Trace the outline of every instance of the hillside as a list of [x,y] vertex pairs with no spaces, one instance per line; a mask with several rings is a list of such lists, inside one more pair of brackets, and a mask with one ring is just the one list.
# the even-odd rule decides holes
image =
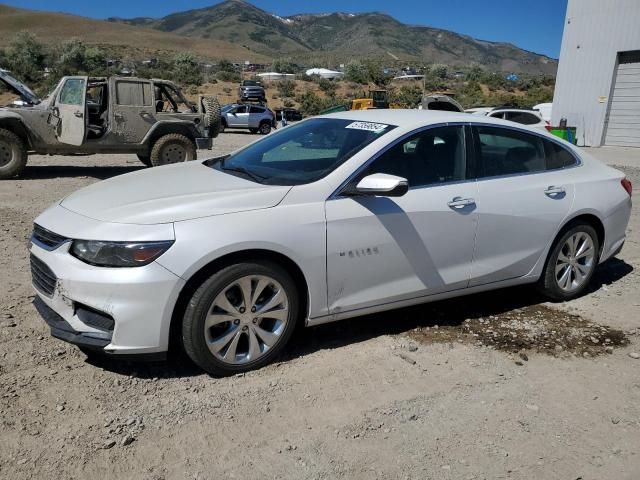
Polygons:
[[221,40],[245,46],[252,51],[271,57],[285,55],[300,59],[327,58],[343,61],[364,57],[378,57],[402,60],[416,60],[457,65],[478,63],[495,70],[535,73],[555,74],[557,61],[548,57],[523,50],[511,44],[482,41],[450,31],[428,27],[406,25],[385,14],[379,13],[348,14],[338,13],[317,15],[311,14],[302,14],[284,18],[273,15],[242,0],[228,0],[210,7],[177,13],[159,19],[147,18],[124,19],[114,18],[108,20],[117,23],[154,29],[190,37]]
[[80,38],[87,43],[105,45],[135,50],[141,53],[191,51],[200,56],[208,58],[228,58],[258,61],[268,60],[262,55],[248,50],[240,45],[217,39],[207,39],[183,36],[158,30],[104,21],[100,21],[66,14],[26,10],[0,5],[0,46],[5,46],[18,31],[27,30],[35,34],[43,42],[58,42],[74,37]]

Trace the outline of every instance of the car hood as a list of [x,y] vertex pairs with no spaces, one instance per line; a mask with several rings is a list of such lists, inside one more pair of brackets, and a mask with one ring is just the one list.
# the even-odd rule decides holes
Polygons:
[[14,78],[5,70],[0,69],[0,82],[4,83],[7,87],[11,91],[15,93],[20,96],[23,101],[29,104],[34,105],[40,103],[40,100],[34,92],[27,86],[21,82]]
[[281,202],[291,188],[290,186],[269,186],[260,184],[213,169],[198,161],[184,163],[147,169],[123,175],[91,185],[72,194],[62,200],[61,206],[71,211],[90,218],[106,222],[137,224],[151,224],[166,223],[223,214],[274,207]]

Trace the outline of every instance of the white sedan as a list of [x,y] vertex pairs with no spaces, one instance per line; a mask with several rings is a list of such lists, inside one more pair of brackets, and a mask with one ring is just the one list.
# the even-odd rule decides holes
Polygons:
[[272,360],[287,344],[296,325],[310,326],[385,310],[520,284],[535,284],[552,299],[567,300],[584,293],[597,265],[621,251],[631,208],[631,185],[624,175],[551,135],[504,121],[458,113],[408,110],[372,110],[333,114],[309,119],[270,135],[228,156],[143,170],[96,183],[63,199],[36,218],[30,249],[36,305],[56,337],[77,344],[85,351],[120,356],[138,355],[161,356],[179,342],[198,366],[215,375],[232,374],[261,366]]

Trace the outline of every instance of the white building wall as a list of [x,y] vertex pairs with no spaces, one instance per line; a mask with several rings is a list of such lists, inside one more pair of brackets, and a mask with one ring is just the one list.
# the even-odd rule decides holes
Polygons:
[[565,23],[553,104],[552,125],[558,125],[562,117],[567,118],[569,126],[577,126],[578,145],[601,146],[603,138],[603,128],[612,90],[612,85],[615,75],[618,52],[640,50],[640,0],[569,0]]

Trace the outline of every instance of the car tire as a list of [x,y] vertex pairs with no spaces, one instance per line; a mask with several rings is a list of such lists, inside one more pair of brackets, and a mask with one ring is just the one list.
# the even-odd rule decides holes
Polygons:
[[263,135],[266,135],[270,133],[272,128],[270,123],[268,122],[262,122],[260,125],[259,129],[259,133]]
[[159,166],[193,160],[197,159],[196,146],[192,140],[181,134],[166,134],[158,139],[153,145],[150,154],[150,161],[153,166]]
[[552,246],[542,274],[537,286],[541,293],[553,300],[566,301],[580,296],[588,286],[598,264],[600,248],[597,232],[590,224],[581,222],[569,226],[560,232]]
[[[299,316],[299,295],[294,281],[287,271],[275,263],[265,261],[236,264],[222,269],[205,280],[193,294],[186,308],[182,325],[182,342],[186,353],[196,364],[211,375],[220,376],[232,375],[261,367],[269,363],[281,353],[291,337]],[[276,315],[280,318],[272,318],[268,314]],[[246,296],[256,298],[247,301]]]
[[26,146],[20,137],[11,131],[4,129],[0,129],[0,179],[7,179],[15,177],[21,174],[27,163],[28,155]]
[[141,163],[148,167],[151,167],[152,165],[149,155],[137,154],[137,156]]

